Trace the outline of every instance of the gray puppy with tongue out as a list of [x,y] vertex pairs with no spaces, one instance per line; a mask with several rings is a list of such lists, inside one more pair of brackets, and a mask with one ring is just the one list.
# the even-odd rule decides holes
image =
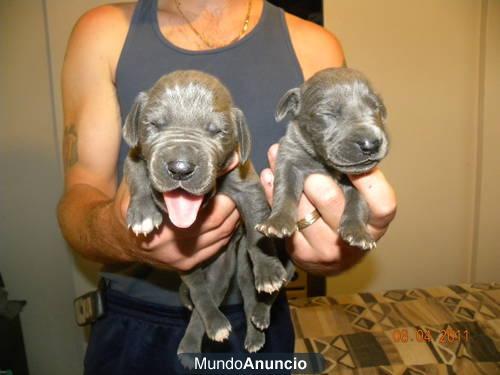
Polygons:
[[[201,267],[180,275],[183,282],[180,295],[185,305],[194,311],[190,321],[177,353],[200,353],[204,332],[211,340],[224,341],[229,335],[232,326],[218,308],[226,294],[232,277],[236,273],[247,319],[246,349],[251,352],[259,350],[265,343],[264,329],[268,328],[270,309],[274,295],[289,277],[292,266],[285,269],[278,258],[272,241],[258,232],[254,227],[266,218],[270,212],[260,181],[248,159],[251,145],[250,136],[243,113],[233,105],[230,93],[215,77],[198,71],[177,71],[161,77],[149,91],[140,93],[126,119],[123,132],[124,138],[131,148],[125,164],[125,175],[129,184],[131,197],[127,215],[128,226],[137,234],[148,235],[161,225],[166,215],[173,225],[183,229],[191,227],[204,203],[213,196],[216,190],[230,197],[236,204],[243,221],[243,228],[238,229],[226,249]],[[241,166],[222,176],[233,161],[235,152],[239,152]]]

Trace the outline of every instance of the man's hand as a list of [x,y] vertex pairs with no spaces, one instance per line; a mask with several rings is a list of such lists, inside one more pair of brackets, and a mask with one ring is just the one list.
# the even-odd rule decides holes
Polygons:
[[[211,200],[207,206],[201,210],[195,223],[190,228],[184,229],[178,228],[171,224],[165,216],[160,228],[146,237],[142,235],[136,236],[132,231],[128,230],[129,238],[137,245],[127,249],[128,256],[134,260],[150,264],[160,268],[174,269],[178,271],[187,271],[215,255],[222,247],[228,243],[239,222],[239,214],[233,201],[229,197],[217,193]],[[130,197],[127,184],[123,182],[120,186],[113,203],[113,211],[118,222],[126,229],[126,217]]]
[[160,268],[181,271],[188,271],[217,253],[222,247],[228,243],[239,221],[239,214],[233,201],[224,195],[215,195],[207,206],[201,210],[195,223],[189,229],[180,229],[167,222],[162,224],[159,230],[146,237],[141,235],[137,236],[127,228],[125,217],[130,198],[127,185],[123,182],[112,200],[94,187],[83,184],[74,185],[64,194],[58,206],[58,217],[63,234],[70,246],[84,256],[95,261],[108,264],[117,263],[142,262]]
[[[367,252],[350,246],[343,241],[337,233],[337,231],[344,208],[345,203],[342,191],[336,182],[330,177],[318,174],[309,176],[305,181],[304,192],[300,200],[298,212],[298,220],[317,208],[322,217],[315,223],[301,231],[296,233],[287,241],[287,249],[294,263],[309,272],[325,275],[336,274],[354,266]],[[371,213],[368,229],[375,240],[381,239],[396,214],[396,201],[395,192],[386,180],[380,169],[375,168],[372,172],[358,176],[349,176],[353,184],[361,193],[368,203]],[[273,181],[273,175],[278,147],[277,143],[269,149],[268,156],[270,168],[263,170],[261,174],[261,181],[265,189],[268,200],[272,205]]]

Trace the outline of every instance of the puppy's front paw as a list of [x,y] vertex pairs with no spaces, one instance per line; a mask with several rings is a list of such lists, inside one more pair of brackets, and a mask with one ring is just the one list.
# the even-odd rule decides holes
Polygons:
[[276,237],[280,238],[289,237],[295,232],[297,228],[295,219],[291,216],[287,215],[271,215],[267,220],[260,224],[257,224],[255,228],[257,230],[263,234],[268,237]]
[[278,258],[272,257],[261,252],[258,252],[254,259],[253,269],[255,280],[255,287],[258,292],[262,292],[270,294],[279,290],[287,280],[287,275],[286,271]]
[[247,330],[247,334],[246,336],[244,346],[245,344],[245,349],[250,353],[254,353],[258,351],[264,346],[265,342],[265,336],[264,332],[258,330],[254,328],[255,329],[251,329]]
[[342,223],[339,229],[339,233],[344,241],[346,241],[349,245],[354,246],[360,248],[364,250],[370,250],[376,247],[376,243],[368,232],[365,225],[361,223],[351,222]]
[[147,235],[160,226],[163,220],[162,214],[152,200],[141,199],[133,200],[132,199],[127,212],[127,223],[129,228],[137,235],[141,234],[143,235]]

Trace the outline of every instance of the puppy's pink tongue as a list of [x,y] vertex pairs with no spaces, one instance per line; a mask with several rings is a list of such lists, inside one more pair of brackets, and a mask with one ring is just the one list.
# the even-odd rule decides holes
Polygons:
[[171,222],[176,226],[180,228],[188,228],[193,224],[196,218],[204,197],[191,194],[181,189],[176,189],[176,190],[164,193],[163,194],[169,217]]

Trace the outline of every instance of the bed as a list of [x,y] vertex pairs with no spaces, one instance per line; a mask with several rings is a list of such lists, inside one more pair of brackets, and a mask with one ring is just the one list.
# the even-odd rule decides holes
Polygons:
[[402,374],[406,375],[453,374],[500,374],[500,283],[477,283],[454,285],[424,289],[392,290],[381,293],[364,293],[326,297],[300,298],[289,300],[296,334],[296,352],[321,352],[326,360],[325,374]]

